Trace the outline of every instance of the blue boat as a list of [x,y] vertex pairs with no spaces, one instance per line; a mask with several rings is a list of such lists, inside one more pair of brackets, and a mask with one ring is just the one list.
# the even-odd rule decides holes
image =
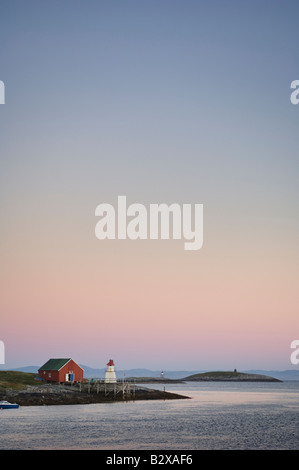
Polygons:
[[7,401],[3,400],[1,401],[0,402],[0,409],[4,409],[17,408],[19,407],[19,405],[15,403],[11,403]]

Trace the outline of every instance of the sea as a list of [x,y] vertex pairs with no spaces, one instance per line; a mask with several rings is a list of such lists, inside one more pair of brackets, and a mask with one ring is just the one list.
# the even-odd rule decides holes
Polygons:
[[181,450],[299,450],[299,381],[266,383],[243,382],[187,382],[183,384],[167,384],[143,385],[148,388],[163,389],[190,397],[189,399],[118,402],[100,404],[23,407],[16,409],[0,410],[0,450]]

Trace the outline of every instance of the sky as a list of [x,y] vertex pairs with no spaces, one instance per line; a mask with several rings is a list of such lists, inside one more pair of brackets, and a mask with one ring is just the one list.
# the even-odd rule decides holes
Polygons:
[[[5,104],[0,105],[0,215],[1,219],[0,266],[0,340],[5,344],[5,368],[42,364],[52,357],[71,357],[78,363],[102,369],[111,357],[119,369],[142,368],[168,370],[299,369],[290,362],[291,342],[299,338],[298,292],[299,106],[290,102],[292,80],[299,80],[298,23],[299,6],[297,0],[243,0],[110,0],[36,1],[2,0],[0,20],[0,79],[5,83]],[[182,240],[98,240],[95,235],[95,208],[104,202],[117,206],[118,195],[126,195],[128,203],[203,204],[203,247],[197,251],[185,251]]]

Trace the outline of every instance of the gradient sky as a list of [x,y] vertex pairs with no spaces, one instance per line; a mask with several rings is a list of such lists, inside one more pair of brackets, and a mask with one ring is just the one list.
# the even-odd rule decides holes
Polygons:
[[[298,25],[299,5],[297,1],[181,0],[88,0],[40,1],[2,0],[0,20],[0,78],[5,84],[5,105],[0,105],[0,208],[1,222],[0,309],[1,321],[0,338],[5,344],[6,368],[42,364],[51,357],[71,357],[79,363],[102,368],[112,357],[118,369],[141,367],[164,370],[269,369],[292,369],[290,343],[299,337],[298,293],[299,107],[290,103],[290,82],[299,78]],[[152,241],[99,241],[95,236],[95,207],[102,202],[116,204],[118,195],[126,195],[129,203],[204,203],[204,245],[200,251],[183,251],[183,241],[164,240]]]

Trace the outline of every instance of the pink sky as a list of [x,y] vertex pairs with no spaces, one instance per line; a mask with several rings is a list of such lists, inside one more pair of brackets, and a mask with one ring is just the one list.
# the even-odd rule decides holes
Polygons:
[[[26,2],[5,2],[0,14],[0,27],[3,43],[0,53],[2,80],[5,84],[5,104],[0,106],[0,213],[1,217],[0,268],[0,340],[5,343],[6,367],[42,364],[51,357],[71,357],[79,363],[101,368],[113,357],[118,368],[144,367],[163,370],[252,369],[292,369],[290,343],[299,337],[298,294],[298,154],[298,106],[290,102],[290,85],[297,77],[298,15],[280,1],[271,6],[271,16],[267,4],[230,2],[191,2],[187,9],[184,2],[160,1],[158,16],[155,2],[132,2],[91,2],[87,9],[84,2],[75,2],[71,9],[63,2],[35,2],[29,8]],[[101,241],[95,237],[95,208],[102,203],[115,204],[119,195],[126,195],[129,203],[204,204],[204,242],[201,251],[183,251],[183,240]]]
[[183,251],[181,241],[100,241],[91,237],[84,243],[87,230],[75,235],[67,244],[59,244],[59,236],[55,238],[53,229],[52,236],[27,240],[18,237],[12,242],[13,250],[7,253],[4,275],[1,281],[2,288],[1,305],[5,315],[2,320],[2,332],[8,363],[16,366],[42,363],[49,357],[70,356],[81,363],[96,367],[104,367],[107,358],[113,357],[119,368],[145,367],[149,368],[199,370],[211,369],[289,368],[290,344],[294,337],[297,321],[298,292],[292,267],[291,253],[286,248],[283,259],[245,243],[234,250],[232,246],[219,246],[208,239],[202,250],[195,252]]

